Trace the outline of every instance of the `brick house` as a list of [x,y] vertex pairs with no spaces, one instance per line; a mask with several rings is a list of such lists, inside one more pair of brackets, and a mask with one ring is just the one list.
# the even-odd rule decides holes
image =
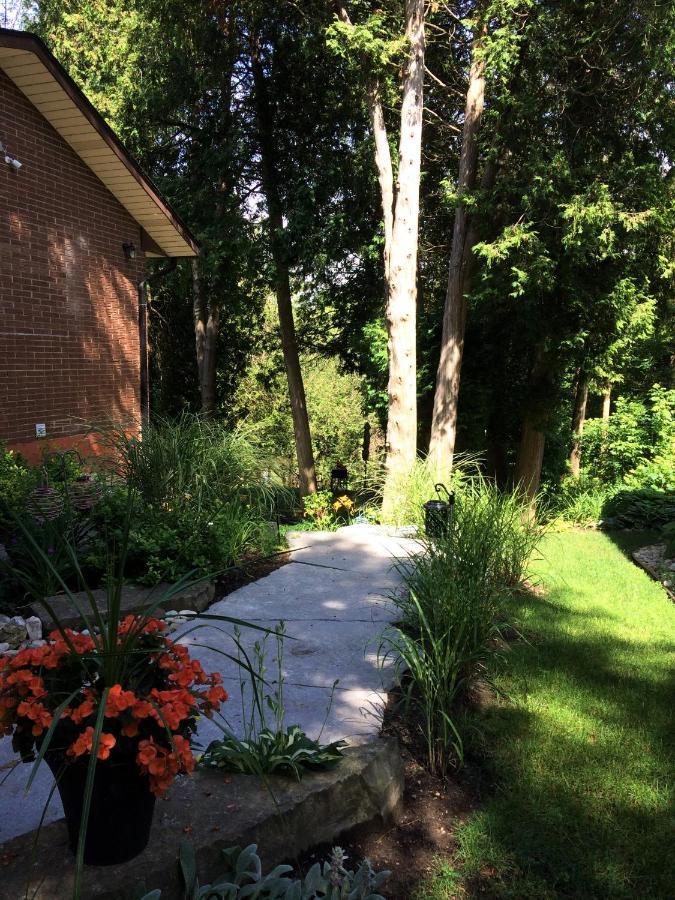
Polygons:
[[148,402],[144,257],[186,257],[198,254],[197,243],[93,107],[41,41],[32,34],[0,29],[0,386],[0,442],[37,462],[46,446],[96,451],[96,440],[90,424],[106,420],[139,422]]

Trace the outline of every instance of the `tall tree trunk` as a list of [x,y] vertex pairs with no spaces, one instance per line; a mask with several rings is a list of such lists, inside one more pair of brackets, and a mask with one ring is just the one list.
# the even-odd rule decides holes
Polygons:
[[437,373],[429,451],[429,455],[439,474],[449,471],[452,466],[456,436],[458,400],[466,318],[466,272],[475,240],[475,233],[471,228],[471,216],[462,198],[475,188],[478,157],[478,134],[485,102],[485,60],[479,51],[485,31],[484,27],[473,42],[472,59],[466,97],[457,191],[458,198],[455,213],[442,332],[440,358]]
[[[385,316],[388,336],[389,376],[388,382],[387,471],[384,506],[390,502],[396,482],[411,470],[415,462],[417,449],[416,307],[417,295],[417,256],[422,138],[425,39],[424,0],[406,0],[405,10],[409,55],[403,82],[399,150],[398,180],[395,188],[392,162],[378,78],[367,70],[368,100],[374,144],[374,155],[380,189],[384,229]],[[353,26],[345,4],[337,2],[336,10],[341,22]]]
[[409,473],[416,461],[417,441],[416,326],[417,262],[423,111],[424,63],[425,38],[424,23],[424,0],[406,0],[406,35],[409,41],[409,55],[403,86],[399,151],[398,184],[396,195],[389,266],[389,290],[385,317],[387,326],[389,359],[387,445],[387,478],[391,482]]
[[517,454],[516,465],[514,479],[515,483],[533,503],[540,485],[545,443],[545,435],[532,415],[528,414],[524,417],[521,439]]
[[195,344],[201,405],[201,411],[205,416],[210,417],[214,415],[216,402],[216,350],[217,343],[219,314],[218,310],[205,301],[198,259],[192,258],[191,263],[193,306],[193,314],[195,333]]
[[368,101],[374,144],[374,153],[380,191],[383,220],[384,239],[383,256],[385,283],[385,302],[388,303],[390,291],[390,264],[394,217],[394,192],[393,169],[389,144],[380,93],[380,84],[378,78],[371,78],[368,90]]
[[584,373],[579,372],[577,379],[572,421],[572,444],[569,457],[570,474],[575,478],[579,477],[581,460],[581,443],[586,415],[589,385],[588,378]]
[[[388,302],[389,292],[390,261],[394,216],[394,182],[392,161],[383,108],[379,78],[369,70],[367,61],[364,57],[364,65],[366,69],[367,96],[374,146],[374,156],[378,179],[382,209],[384,238],[383,257],[385,280],[385,302]],[[345,24],[354,27],[345,4],[337,2],[336,7],[336,15]]]
[[[521,439],[517,454],[514,478],[515,486],[521,490],[530,501],[530,512],[534,516],[535,508],[535,501],[540,485],[545,443],[545,434],[543,428],[543,422],[546,414],[540,398],[539,402],[528,407],[523,416]],[[534,359],[529,381],[531,397],[542,397],[547,380],[547,368],[543,342],[535,347]]]
[[271,252],[276,274],[275,286],[283,354],[287,378],[293,423],[301,493],[305,495],[317,492],[316,476],[303,379],[300,365],[292,303],[289,265],[283,239],[284,225],[274,139],[274,120],[267,89],[266,77],[260,57],[258,35],[251,28],[251,57],[261,161],[262,186],[267,205]]
[[217,342],[219,327],[219,309],[209,302],[206,323],[201,388],[202,411],[205,416],[210,418],[215,415],[216,407],[216,382],[217,360]]
[[611,383],[608,379],[605,383],[602,396],[602,420],[606,423],[610,416],[611,406],[611,399],[612,387]]

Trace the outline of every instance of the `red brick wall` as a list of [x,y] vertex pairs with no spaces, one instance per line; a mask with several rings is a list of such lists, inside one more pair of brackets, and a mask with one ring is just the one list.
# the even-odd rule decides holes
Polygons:
[[9,79],[0,70],[0,141],[23,165],[17,172],[0,157],[0,441],[15,446],[35,439],[35,423],[45,423],[49,437],[63,446],[66,437],[84,432],[89,424],[109,419],[124,420],[140,417],[137,280],[142,277],[143,259],[125,260],[122,243],[131,241],[140,247],[140,227]]

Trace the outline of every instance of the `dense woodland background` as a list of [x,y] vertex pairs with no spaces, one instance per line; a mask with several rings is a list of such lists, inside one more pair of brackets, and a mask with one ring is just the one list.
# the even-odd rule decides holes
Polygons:
[[[674,4],[657,0],[495,0],[491,2],[274,0],[39,0],[25,26],[40,34],[180,213],[203,246],[202,257],[153,280],[151,326],[153,409],[166,416],[190,408],[231,424],[245,420],[267,449],[295,471],[294,442],[299,448],[301,488],[314,487],[302,464],[302,391],[306,395],[314,457],[320,477],[339,459],[359,472],[363,422],[372,424],[372,457],[384,452],[392,393],[387,347],[392,338],[389,304],[396,291],[387,268],[387,208],[404,230],[419,223],[417,272],[405,295],[417,310],[411,370],[417,402],[397,406],[396,425],[411,427],[420,454],[428,449],[447,296],[466,303],[466,330],[453,376],[459,402],[455,450],[482,455],[485,471],[505,485],[520,479],[527,488],[570,492],[569,483],[614,483],[631,477],[658,489],[673,489],[675,392],[674,255],[675,197]],[[420,176],[414,185],[414,103],[423,97],[415,78],[424,80]],[[393,195],[387,203],[381,161],[389,150]],[[412,168],[399,168],[409,151]]]

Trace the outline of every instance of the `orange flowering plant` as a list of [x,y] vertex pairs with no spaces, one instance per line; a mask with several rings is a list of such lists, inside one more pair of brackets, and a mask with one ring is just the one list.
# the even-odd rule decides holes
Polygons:
[[[67,762],[92,753],[97,714],[106,699],[96,751],[98,760],[133,757],[142,773],[148,776],[151,792],[160,797],[179,773],[190,773],[196,764],[189,744],[199,715],[211,716],[227,698],[219,672],[206,675],[199,661],[190,658],[188,650],[165,635],[166,622],[152,617],[128,615],[119,622],[117,633],[118,662],[127,662],[117,673],[124,683],[118,680],[111,684],[106,677],[106,657],[100,653],[96,637],[67,629],[52,632],[45,646],[24,649],[12,657],[0,658],[0,735],[12,734],[14,748],[25,759],[34,759],[36,748],[40,750],[50,729],[59,726],[49,749],[64,753]],[[124,646],[132,638],[133,651]]]

